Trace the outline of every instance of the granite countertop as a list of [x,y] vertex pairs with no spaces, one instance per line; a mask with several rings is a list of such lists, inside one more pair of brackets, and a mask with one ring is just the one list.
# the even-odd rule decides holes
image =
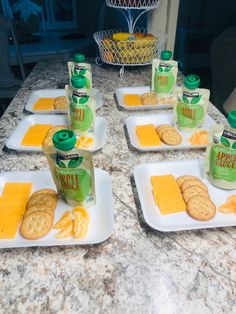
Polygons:
[[[125,119],[133,113],[119,109],[114,99],[114,89],[123,86],[141,86],[150,84],[151,71],[150,67],[132,68],[126,69],[123,79],[118,76],[119,70],[115,67],[100,67],[93,65],[94,87],[99,88],[103,94],[104,105],[97,114],[105,117],[109,122],[106,147],[94,154],[94,165],[108,171],[112,178],[113,187],[115,223],[113,235],[106,241],[98,245],[63,247],[3,249],[0,253],[0,313],[146,313],[182,313],[236,313],[235,299],[236,287],[236,235],[235,228],[231,228],[165,233],[154,231],[145,224],[138,202],[138,198],[132,176],[134,166],[141,163],[168,160],[199,158],[204,155],[203,150],[177,151],[158,153],[140,153],[134,150],[128,145],[124,128]],[[23,111],[27,98],[33,90],[48,88],[63,88],[68,80],[66,65],[62,60],[42,60],[35,67],[1,119],[0,126],[1,149],[15,127],[25,115]],[[1,171],[31,170],[46,169],[47,163],[43,154],[1,151]],[[210,104],[209,115],[218,122],[224,122],[224,117]]]

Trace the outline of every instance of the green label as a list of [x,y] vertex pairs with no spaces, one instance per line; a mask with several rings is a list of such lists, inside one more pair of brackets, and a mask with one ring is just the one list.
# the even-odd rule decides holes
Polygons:
[[89,89],[91,88],[90,75],[90,74],[87,68],[84,66],[75,65],[74,68],[73,75],[77,75],[84,76],[86,80],[86,82],[85,86],[88,90]]
[[65,198],[72,199],[79,202],[83,202],[89,194],[91,190],[92,184],[91,177],[86,170],[80,168],[83,161],[83,157],[77,154],[65,155],[60,155],[59,153],[54,156],[55,159],[57,172],[57,177],[60,182],[61,191]]
[[72,102],[70,105],[70,113],[71,125],[72,129],[76,129],[76,130],[84,132],[86,131],[92,126],[93,122],[93,112],[91,108],[87,105],[78,105]]
[[179,126],[189,128],[195,128],[202,124],[205,114],[204,108],[200,105],[190,105],[183,102],[179,102],[177,106],[177,119]]
[[221,146],[223,145],[217,144],[219,145],[213,145],[210,151],[210,156],[209,154],[210,162],[210,172],[213,179],[217,180],[224,180],[230,182],[235,182],[236,180],[236,150],[233,150],[227,147]]
[[155,73],[154,82],[154,87],[156,92],[159,93],[171,93],[173,90],[175,83],[175,78],[171,70],[173,66],[170,64],[161,64],[161,62],[158,68]]
[[81,202],[85,201],[91,190],[91,186],[92,184],[90,175],[83,169],[72,169],[66,168],[68,169],[57,167],[58,173],[58,177],[60,181],[63,195],[67,198],[72,199],[76,201]]

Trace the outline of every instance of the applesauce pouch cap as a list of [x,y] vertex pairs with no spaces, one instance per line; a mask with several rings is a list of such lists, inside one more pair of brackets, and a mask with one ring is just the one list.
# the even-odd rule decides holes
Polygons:
[[92,76],[91,65],[87,63],[83,62],[85,61],[85,55],[80,53],[76,53],[73,57],[73,61],[69,61],[68,64],[69,75],[70,85],[74,86],[72,84],[71,78],[75,75],[84,76],[86,80],[86,87],[87,89],[91,89],[92,87]]
[[177,61],[171,60],[172,56],[172,52],[170,51],[162,51],[161,54],[161,59],[154,59],[152,65],[152,91],[156,92],[158,97],[162,97],[163,98],[168,97],[174,94],[174,91],[176,83],[178,70],[178,65]]
[[217,125],[212,128],[209,133],[209,144],[207,148],[206,158],[205,163],[205,172],[210,182],[214,185],[220,188],[225,189],[236,189],[236,109],[228,114],[228,125]]
[[80,206],[89,207],[95,205],[96,200],[95,195],[94,167],[91,153],[84,150],[80,150],[75,147],[76,137],[73,131],[65,129],[57,132],[53,135],[53,142],[54,146],[47,147],[43,147],[43,151],[47,158],[51,173],[58,192],[65,201],[71,206]]
[[66,85],[65,89],[65,93],[69,104],[68,117],[69,115],[70,128],[74,131],[76,135],[87,135],[94,138],[95,134],[95,120],[96,116],[95,103],[96,101],[94,97],[90,95],[90,90],[86,89],[84,85],[85,84],[84,77],[74,76],[73,75],[72,80],[77,88],[74,88],[68,85]]
[[174,109],[174,115],[175,125],[179,130],[187,132],[191,132],[196,129],[202,128],[204,124],[208,106],[210,94],[210,91],[207,89],[198,88],[200,84],[200,80],[199,76],[195,75],[190,75],[184,78],[184,87],[182,88],[182,92],[178,96],[178,102]]

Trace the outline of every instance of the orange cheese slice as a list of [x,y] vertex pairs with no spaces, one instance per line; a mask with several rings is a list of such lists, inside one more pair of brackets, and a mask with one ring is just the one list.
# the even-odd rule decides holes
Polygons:
[[12,197],[8,196],[4,197],[0,197],[0,238],[14,238],[18,229],[19,224],[23,215],[25,211],[26,205],[28,198],[18,199],[12,200]]
[[30,130],[32,132],[48,132],[49,129],[53,127],[52,126],[51,124],[36,124],[34,125],[28,128],[30,129],[27,130]]
[[148,124],[146,125],[140,125],[136,126],[136,133],[138,137],[140,145],[145,147],[152,146],[160,146],[161,144],[160,138],[158,134],[157,135],[156,127],[152,124]]
[[24,146],[41,146],[44,139],[48,131],[52,126],[52,125],[47,124],[43,125],[39,124],[31,127],[28,130],[25,134],[21,142],[21,145]]
[[5,196],[11,196],[11,197],[15,196],[23,198],[29,198],[31,191],[32,187],[32,183],[30,182],[16,182],[18,183],[12,182],[9,182],[5,183],[2,195]]
[[164,175],[160,176],[152,176],[151,179],[152,186],[154,199],[156,204],[159,208],[161,214],[164,215],[176,213],[184,211],[186,211],[186,205],[182,197],[182,195],[179,187],[175,179],[172,175]]
[[177,191],[178,193],[182,193],[181,192],[180,188],[173,175],[162,175],[158,176],[151,176],[151,182],[153,187],[158,189],[159,194],[162,194],[169,193],[170,190],[172,192]]
[[18,182],[7,182],[4,186],[2,195],[0,198],[0,238],[14,238],[18,229],[19,224],[23,215],[25,211],[26,205],[30,195],[32,187],[32,182],[26,182],[22,183]]
[[141,96],[137,94],[125,94],[124,97],[124,103],[128,106],[142,106],[143,104],[141,98]]
[[33,109],[36,110],[54,110],[54,100],[56,99],[52,98],[40,98],[40,100],[39,98],[35,104],[34,103]]

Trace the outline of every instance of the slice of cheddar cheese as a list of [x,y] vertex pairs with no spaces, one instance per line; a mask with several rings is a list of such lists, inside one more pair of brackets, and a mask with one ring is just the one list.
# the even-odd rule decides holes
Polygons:
[[18,182],[7,182],[4,186],[2,196],[0,196],[0,238],[14,238],[17,232],[19,224],[25,211],[28,200],[31,192],[32,186],[32,182],[26,182],[22,183]]
[[[159,176],[151,176],[151,180],[152,186],[158,189],[159,194],[168,193],[171,191],[171,193],[177,191],[178,193],[182,193],[181,192],[180,188],[173,175],[161,175]],[[168,186],[168,190],[167,188]]]
[[33,107],[34,110],[54,110],[54,100],[56,99],[52,98],[41,98],[37,100]]
[[182,197],[182,195],[179,187],[175,179],[172,175],[163,175],[159,176],[152,176],[151,179],[152,186],[154,199],[156,204],[159,208],[161,214],[163,215],[176,213],[181,212],[186,210],[186,205]]
[[21,145],[24,146],[41,146],[44,139],[48,131],[52,126],[52,125],[47,124],[43,125],[39,124],[31,127],[28,130],[25,134],[21,142]]
[[53,127],[52,126],[51,124],[36,124],[34,125],[28,128],[30,129],[27,129],[31,132],[48,132],[49,129]]
[[141,96],[137,94],[125,94],[124,97],[124,103],[128,106],[142,106],[143,104],[141,98]]
[[136,126],[136,133],[138,137],[140,145],[145,147],[152,146],[160,146],[161,144],[160,138],[156,131],[156,127],[152,124],[149,124],[145,125],[140,125]]
[[0,198],[0,238],[14,238],[16,235],[17,230],[23,215],[25,211],[26,205],[28,198],[16,199],[12,199],[12,196],[6,196]]
[[23,198],[29,198],[31,191],[32,187],[32,183],[30,182],[16,182],[18,183],[12,182],[9,182],[5,183],[2,194],[2,196],[15,196]]

